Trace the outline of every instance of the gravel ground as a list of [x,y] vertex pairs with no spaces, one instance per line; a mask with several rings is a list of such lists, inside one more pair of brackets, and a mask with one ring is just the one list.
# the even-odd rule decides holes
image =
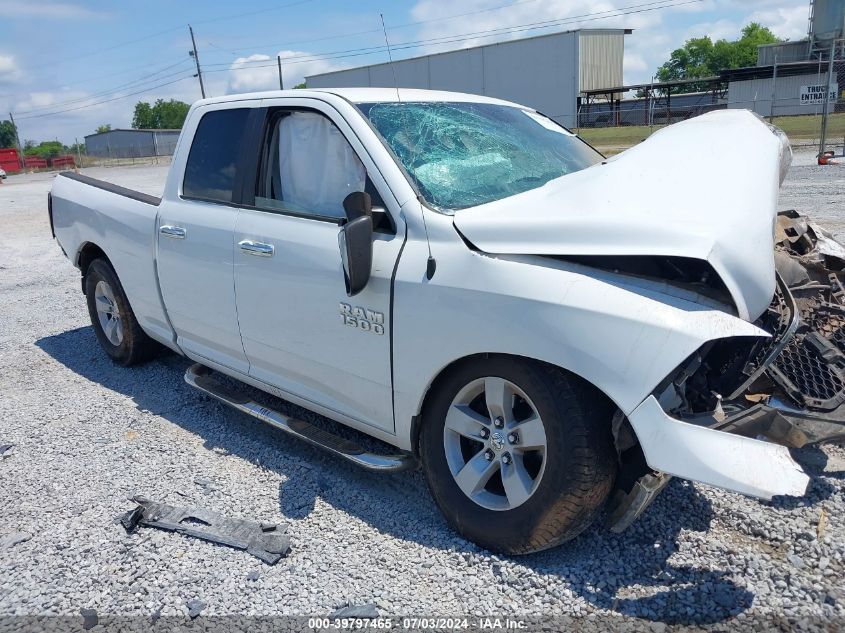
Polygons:
[[[551,551],[520,558],[498,557],[456,536],[441,518],[418,472],[382,476],[364,472],[230,410],[188,388],[181,379],[188,362],[171,354],[139,368],[116,369],[98,348],[87,315],[77,273],[50,238],[45,202],[52,175],[11,176],[0,188],[0,444],[15,444],[0,461],[0,615],[68,615],[83,623],[82,609],[94,609],[101,616],[185,615],[202,601],[204,615],[327,614],[345,604],[375,603],[383,614],[477,614],[587,616],[593,621],[661,630],[662,623],[734,626],[778,619],[809,627],[845,617],[845,450],[833,446],[796,453],[813,477],[808,497],[765,503],[677,479],[633,527],[620,536],[595,527],[571,543]],[[202,506],[229,515],[288,524],[293,546],[291,555],[272,568],[243,552],[148,528],[127,536],[114,518],[133,506],[127,499],[136,493],[171,504]],[[845,238],[845,167],[816,167],[810,155],[798,155],[785,187],[782,205],[815,215],[841,238]],[[166,166],[87,169],[87,173],[158,195],[163,185]]]

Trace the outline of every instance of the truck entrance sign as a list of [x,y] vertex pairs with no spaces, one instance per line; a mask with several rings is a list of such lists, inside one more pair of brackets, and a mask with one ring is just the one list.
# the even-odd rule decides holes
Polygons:
[[[824,100],[825,87],[822,83],[817,85],[803,86],[800,89],[800,105],[813,105],[822,104]],[[832,82],[829,87],[828,96],[828,101],[836,103],[838,91],[838,84]]]

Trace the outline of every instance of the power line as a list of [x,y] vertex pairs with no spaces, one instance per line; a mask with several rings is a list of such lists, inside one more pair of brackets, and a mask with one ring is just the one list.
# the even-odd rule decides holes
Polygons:
[[[147,69],[152,65],[160,63],[165,59],[171,59],[172,55],[166,58],[162,58],[154,61],[149,61],[143,64],[128,67],[102,75],[91,76],[78,80],[74,80],[71,84],[57,87],[60,89],[72,88],[81,84],[90,83],[103,79],[119,75],[123,75],[129,72],[141,69]],[[183,63],[188,60],[181,60],[177,63]]]
[[185,58],[174,64],[171,64],[156,71],[142,76],[133,80],[111,87],[101,92],[80,97],[64,101],[56,102],[46,106],[33,108],[29,110],[19,111],[18,114],[24,115],[82,102],[114,94],[123,89],[136,87],[140,84],[163,80],[181,74],[185,70],[181,70],[161,76],[159,74],[190,61]]
[[38,118],[55,115],[87,108],[115,101],[137,95],[180,82],[186,79],[193,78],[193,75],[188,75],[183,77],[153,86],[147,87],[139,91],[125,94],[108,99],[93,103],[57,111],[31,115],[18,118],[21,120]]
[[[187,24],[180,24],[170,28],[137,38],[85,53],[80,54],[73,57],[63,57],[57,60],[56,59],[23,68],[22,70],[32,70],[48,66],[75,61],[114,50],[174,32],[184,28]],[[244,12],[222,16],[194,22],[198,24],[203,24],[226,20],[232,20],[291,7],[316,1],[317,0],[298,0],[294,2],[265,9]]]
[[[344,33],[316,38],[289,41],[284,43],[258,44],[253,44],[248,48],[233,49],[219,46],[209,41],[209,45],[222,51],[237,55],[238,53],[246,51],[254,51],[260,48],[289,46],[299,44],[341,39],[383,32],[380,28],[361,31]],[[533,3],[541,0],[520,0],[503,5],[436,18],[394,25],[386,29],[389,31],[436,22],[447,21],[472,15],[500,10],[524,4]]]
[[210,18],[205,20],[192,21],[196,24],[205,24],[227,20],[231,20],[279,10],[313,2],[316,0],[297,0],[297,1],[286,4],[268,8],[214,18]]
[[[512,27],[503,27],[481,32],[502,31],[507,31],[513,28],[538,24],[543,24],[551,26],[557,23],[563,23],[577,21],[583,18],[604,19],[592,17],[611,13],[605,17],[615,17],[629,14],[616,12],[645,7],[654,7],[650,10],[680,6],[675,4],[667,4],[676,0],[655,0],[650,2],[596,12],[592,12],[580,15],[519,25]],[[249,48],[237,49],[225,49],[210,43],[209,44],[220,50],[234,54],[246,51],[254,51],[261,48],[289,46],[297,44],[339,39],[360,35],[376,33],[381,33],[381,29],[372,29],[372,30],[329,36],[307,40],[290,41],[283,43],[255,45]],[[494,7],[437,18],[402,24],[390,27],[389,31],[401,28],[434,22],[446,21],[481,13],[505,9],[519,5],[539,1],[537,0],[520,0],[520,1]],[[693,0],[682,4],[688,4],[704,0]],[[227,65],[218,63],[206,65],[214,66]],[[427,42],[433,40],[419,40],[419,42]],[[367,49],[349,49],[354,51]],[[547,28],[539,26],[535,28]]]

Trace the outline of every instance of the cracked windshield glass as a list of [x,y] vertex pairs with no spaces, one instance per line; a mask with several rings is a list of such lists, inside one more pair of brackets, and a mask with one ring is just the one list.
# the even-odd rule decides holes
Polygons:
[[386,141],[410,176],[429,205],[444,212],[485,204],[539,187],[552,180],[598,163],[603,157],[585,143],[543,115],[516,107],[493,104],[454,102],[408,102],[404,103],[369,103],[357,105]]

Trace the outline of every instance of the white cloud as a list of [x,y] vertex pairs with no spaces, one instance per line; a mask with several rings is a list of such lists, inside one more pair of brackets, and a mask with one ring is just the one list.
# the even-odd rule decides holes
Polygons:
[[102,17],[108,14],[79,5],[65,2],[55,2],[47,0],[28,1],[24,0],[0,0],[0,14],[4,19],[21,18],[60,19],[72,19]]
[[[226,90],[227,94],[278,89],[279,85],[278,69],[275,56],[271,57],[263,54],[254,54],[247,57],[239,57],[231,64],[228,85]],[[290,88],[304,81],[304,77],[311,75],[329,72],[344,67],[322,59],[310,59],[314,56],[307,52],[287,50],[277,52],[282,59],[284,87]]]
[[794,40],[801,39],[807,36],[808,18],[808,10],[806,5],[790,6],[774,7],[756,11],[750,14],[743,24],[753,21],[766,25],[779,37]]
[[699,23],[687,29],[677,47],[680,47],[687,39],[707,36],[714,41],[721,39],[733,40],[740,36],[740,32],[742,28],[750,20],[741,21],[741,23],[727,19],[722,19],[712,22]]
[[5,84],[13,83],[19,80],[21,76],[21,72],[17,65],[15,58],[10,55],[0,55],[0,85]]
[[625,74],[648,72],[649,67],[642,55],[635,53],[629,52],[624,56],[623,63],[623,70]]

